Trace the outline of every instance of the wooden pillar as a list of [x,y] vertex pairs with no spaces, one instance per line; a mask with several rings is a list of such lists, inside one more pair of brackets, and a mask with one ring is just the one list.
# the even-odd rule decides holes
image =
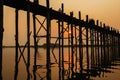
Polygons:
[[3,40],[3,30],[4,32],[3,23],[3,0],[0,0],[0,79],[2,80],[2,52]]
[[58,31],[59,43],[59,80],[61,80],[61,33],[60,35],[61,31],[60,24],[60,20],[58,20]]
[[114,32],[114,62],[116,58],[116,29]]
[[[62,39],[62,74],[63,76],[62,76],[64,80],[64,25],[63,16],[62,17],[62,24],[61,22],[62,30],[62,37],[61,35]],[[62,15],[64,12],[64,5],[62,3]]]
[[119,31],[117,31],[117,55],[119,59]]
[[[71,23],[71,70],[72,70],[72,78],[73,78],[73,73],[74,73],[74,45],[73,45],[73,38],[75,38],[73,37],[73,24]],[[73,12],[70,12],[70,16],[73,17]],[[72,21],[71,21],[72,22]]]
[[94,53],[95,57],[95,65],[94,66],[98,65],[97,64],[97,59],[98,61],[97,54],[98,54],[97,51],[97,30],[94,30],[95,38],[95,45],[94,43],[95,47],[94,50],[95,48],[95,55]]
[[[103,63],[103,33],[101,29],[100,34],[100,50],[101,54],[100,52],[101,56],[100,61],[101,61],[100,65],[104,64]],[[102,23],[100,21],[100,27],[102,27]]]
[[47,58],[46,61],[47,59],[46,64],[47,62],[46,67],[48,67],[49,69],[50,65],[50,18],[49,5],[49,0],[46,0],[47,8],[47,18],[46,16],[47,20],[47,41],[46,39],[47,47],[47,55],[46,53]]
[[[79,61],[80,69],[80,73],[83,73],[83,52],[82,39],[82,28],[79,24],[79,59],[80,57]],[[79,12],[79,20],[81,20],[81,12]]]
[[116,54],[116,32],[115,30],[114,37],[114,60],[115,62]]
[[114,32],[112,28],[111,29],[112,33],[111,38],[111,61],[115,60],[114,59],[113,55],[114,57]]
[[106,29],[105,24],[103,24],[103,30],[104,28],[103,35],[103,54],[104,56],[103,57],[104,61],[103,59],[104,63],[103,65],[105,68],[106,64],[106,37],[105,39],[106,35],[106,31],[105,33]]
[[89,40],[88,35],[88,26],[89,28],[88,23],[89,19],[88,21],[88,14],[86,17],[86,28],[85,26],[86,30],[86,51],[87,63],[87,69],[89,69],[89,56],[88,45],[88,40],[89,42],[88,38]]
[[36,68],[37,70],[36,65],[36,60],[37,52],[37,48],[36,35],[36,25],[35,14],[33,14],[33,26],[34,38],[34,70],[33,68],[34,76],[34,80],[36,80],[36,73],[35,75],[36,72]]
[[15,41],[16,49],[15,62],[15,69],[14,80],[17,80],[18,72],[18,42],[19,38],[18,25],[18,20],[19,14],[18,13],[18,9],[16,9],[15,12],[16,12],[15,17],[16,21],[15,19],[15,26],[16,24],[15,29]]
[[92,29],[90,29],[90,37],[91,49],[91,68],[95,67],[94,66],[94,60],[95,62],[94,57],[94,30]]
[[106,49],[107,53],[106,51],[107,60],[105,61],[107,61],[107,65],[109,65],[110,61],[109,63],[109,27],[105,28],[107,29],[106,34]]
[[[36,65],[37,61],[36,63],[37,59],[36,61],[37,57],[37,46],[36,33],[36,19],[35,21],[36,14],[33,13],[33,28],[34,40],[34,64],[33,68],[34,80],[36,80],[36,76],[37,64]],[[35,0],[33,1],[35,2],[33,3],[37,4],[39,3]]]
[[68,22],[68,59],[69,65],[68,63],[69,68],[68,73],[68,78],[70,78],[70,34],[71,36],[70,31],[70,27]]
[[110,38],[110,63],[112,60],[112,28],[110,28],[110,33],[111,31]]
[[113,51],[114,57],[113,55],[114,60],[113,61],[115,60],[116,54],[115,56],[116,51],[115,46],[115,38],[116,38],[115,34],[115,30],[114,29],[113,41]]
[[118,55],[120,59],[120,32],[118,32]]
[[118,49],[119,59],[120,57],[120,33],[119,31],[118,38]]
[[[100,63],[100,52],[99,39],[99,31],[97,29],[97,42],[98,54],[98,67]],[[99,25],[99,21],[97,19],[97,28]]]
[[77,73],[77,37],[76,26],[74,27],[75,35],[75,39],[74,37],[75,42],[75,46],[74,44],[75,50],[74,49],[75,52],[75,70]]
[[51,80],[51,67],[50,62],[51,64],[50,57],[50,40],[51,32],[50,34],[51,30],[51,24],[50,20],[51,22],[50,17],[50,10],[49,12],[50,5],[49,0],[46,0],[47,10],[47,17],[46,15],[47,21],[47,25],[46,23],[47,27],[47,34],[46,32],[47,36],[46,39],[47,37],[46,41],[47,45],[47,49],[46,53],[47,51],[46,56],[46,61],[47,75],[47,80]]
[[[30,14],[29,9],[30,11],[29,5],[27,5],[28,10],[27,13],[27,40],[28,44],[27,49],[27,74],[28,72],[27,76],[27,80],[31,79],[30,78],[30,73],[29,69],[30,65]],[[29,1],[30,0],[28,0],[28,1]]]

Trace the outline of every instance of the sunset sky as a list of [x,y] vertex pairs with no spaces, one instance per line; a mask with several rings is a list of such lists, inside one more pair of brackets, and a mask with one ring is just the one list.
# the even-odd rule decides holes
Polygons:
[[[85,19],[85,16],[88,15],[89,15],[89,17],[94,19],[97,20],[97,19],[102,22],[105,23],[110,26],[120,30],[120,0],[50,0],[50,7],[52,7],[52,9],[59,10],[60,6],[61,8],[61,3],[64,3],[64,10],[65,10],[64,12],[68,14],[72,11],[74,12],[74,16],[77,17],[78,17],[78,11],[81,11],[82,17],[82,19]],[[4,30],[5,28],[4,35],[4,45],[9,45],[14,44],[14,43],[15,37],[14,39],[15,33],[15,22],[14,24],[15,18],[15,9],[4,6]],[[21,33],[20,36],[21,34],[22,38],[21,41],[24,40],[24,41],[27,39],[24,39],[26,34],[26,12],[22,11],[20,11],[20,20],[19,25]],[[45,6],[46,6],[45,3],[46,0],[39,0],[39,3]],[[32,23],[31,24],[32,26]],[[32,28],[31,29],[32,31]]]
[[81,11],[83,19],[84,18],[86,17],[84,16],[88,14],[90,18],[97,19],[103,22],[116,28],[120,28],[120,0],[51,0],[51,8],[53,5],[53,8],[57,9],[59,8],[61,3],[64,3],[65,8],[65,12],[69,14],[70,11],[73,11],[76,16],[78,15],[78,11]]

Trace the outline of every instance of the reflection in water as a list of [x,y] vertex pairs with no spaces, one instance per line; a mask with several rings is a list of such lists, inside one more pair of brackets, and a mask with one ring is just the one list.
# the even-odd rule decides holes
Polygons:
[[[47,69],[45,65],[46,65],[45,58],[46,60],[46,55],[45,53],[46,49],[40,48],[38,49],[39,53],[36,55],[40,54],[39,55],[39,58],[37,55],[36,70],[34,72],[34,53],[33,55],[34,50],[35,49],[31,48],[31,54],[30,59],[31,59],[29,68],[28,70],[23,60],[23,58],[21,58],[19,63],[14,62],[15,60],[15,53],[13,54],[10,53],[14,53],[9,51],[14,51],[14,48],[7,48],[9,49],[5,49],[5,51],[3,51],[8,53],[4,53],[3,58],[3,66],[7,65],[5,69],[4,67],[2,71],[4,71],[3,72],[1,76],[3,76],[3,80],[9,80],[7,79],[14,80],[22,80],[20,79],[29,80],[61,80],[86,80],[93,79],[95,80],[100,78],[101,79],[107,79],[111,80],[113,79],[109,79],[110,72],[112,74],[116,74],[115,71],[118,73],[119,73],[120,67],[119,68],[120,64],[119,59],[118,59],[107,66],[105,65],[107,64],[105,63],[101,63],[101,65],[98,65],[93,62],[94,63],[89,70],[86,67],[86,55],[83,54],[83,69],[81,74],[79,59],[78,57],[77,66],[77,70],[75,65],[73,66],[75,66],[73,70],[73,74],[72,74],[71,67],[71,60],[69,60],[68,48],[65,48],[65,53],[64,53],[65,58],[64,65],[64,73],[62,72],[63,68],[56,64],[54,59],[51,54],[51,68],[49,68]],[[54,51],[57,61],[59,58],[58,49],[57,47]],[[24,55],[24,56],[27,61],[27,50],[25,50]],[[11,70],[14,66],[14,72]],[[11,68],[9,69],[10,73],[8,73],[8,69],[6,68]],[[10,63],[15,64],[15,68],[14,65],[9,65],[12,64]],[[114,77],[117,78],[119,78],[119,76]],[[11,58],[8,56],[12,56]],[[84,53],[86,52],[84,51],[83,51]],[[86,73],[89,72],[89,74]],[[20,57],[20,52],[19,55]],[[76,59],[75,57],[74,59]],[[73,75],[73,78],[72,76]]]
[[18,56],[16,52],[15,61],[15,69],[14,80],[17,80],[18,74]]

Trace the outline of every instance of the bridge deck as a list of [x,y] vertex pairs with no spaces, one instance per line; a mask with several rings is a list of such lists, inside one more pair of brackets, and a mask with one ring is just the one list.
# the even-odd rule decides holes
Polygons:
[[[20,9],[21,10],[28,11],[29,8],[29,11],[35,14],[40,15],[46,17],[47,15],[47,8],[41,5],[35,4],[35,3],[23,0],[4,0],[4,5],[14,8]],[[63,19],[63,21],[71,24],[71,23],[77,26],[85,27],[87,27],[85,26],[89,24],[85,22],[87,21],[85,21],[81,20],[74,17],[72,17],[64,13],[62,14],[61,12],[53,10],[54,9],[49,9],[50,13],[50,19],[52,20],[53,19],[57,20],[61,20],[61,16]],[[99,26],[95,25],[91,27],[89,26],[87,26],[88,27],[96,30],[100,32],[100,31],[104,31],[109,33],[110,34],[114,34],[119,36],[119,33],[116,33],[116,31],[108,29],[109,28],[103,28]]]

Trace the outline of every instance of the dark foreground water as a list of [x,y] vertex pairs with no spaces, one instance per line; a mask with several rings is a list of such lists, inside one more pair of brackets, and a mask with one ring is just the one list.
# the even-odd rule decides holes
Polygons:
[[[2,74],[3,80],[14,80],[15,76],[17,77],[17,80],[27,80],[28,74],[27,70],[26,69],[27,52],[27,50],[25,50],[23,54],[24,56],[25,57],[21,57],[18,60],[18,74],[16,75],[15,69],[16,71],[15,64],[15,48],[3,48],[3,59],[2,66],[3,66],[2,70]],[[37,60],[37,65],[39,65],[39,66],[35,74],[34,73],[33,71],[34,57],[34,50],[32,47],[31,49],[30,66],[29,72],[30,70],[30,75],[28,76],[30,76],[29,80],[34,80],[34,78],[36,74],[36,80],[46,80],[47,78],[47,74],[46,65],[45,67],[46,63],[46,50],[47,49],[41,48],[38,49]],[[98,74],[100,75],[94,76],[90,76],[90,79],[93,80],[120,80],[120,61],[118,60],[117,59],[115,63],[114,61],[114,65],[112,65],[112,66],[108,68],[104,68],[104,71],[102,71]],[[51,52],[51,75],[50,73],[51,80],[59,80],[60,76],[59,75],[59,69],[58,64],[55,63],[55,59],[53,55],[52,54]],[[66,47],[65,51],[65,55],[64,53],[66,63],[65,63],[64,67],[65,71],[64,76],[65,80],[69,79],[68,78],[67,73],[68,73],[67,71],[69,67],[67,62],[68,60],[68,53],[67,55],[68,51]],[[83,57],[84,55],[83,63],[84,69],[86,66],[86,56],[84,53]],[[55,56],[58,61],[58,51],[57,47],[54,51]],[[76,69],[79,70],[79,69],[80,68]],[[19,55],[20,56],[20,52]],[[72,80],[74,80],[73,78]]]

